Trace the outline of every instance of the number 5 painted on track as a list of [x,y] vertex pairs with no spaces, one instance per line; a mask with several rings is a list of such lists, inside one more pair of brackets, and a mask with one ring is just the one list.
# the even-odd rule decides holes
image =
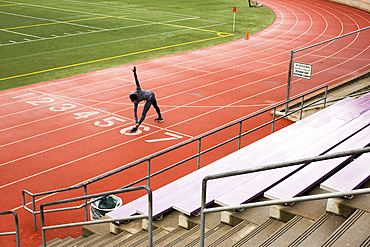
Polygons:
[[114,121],[112,120],[114,120],[118,121],[123,122],[127,120],[122,119],[112,116],[113,117],[106,118],[102,120],[102,121],[106,123],[107,124],[103,124],[99,121],[94,122],[95,127],[96,126],[103,127],[108,127],[114,125]]

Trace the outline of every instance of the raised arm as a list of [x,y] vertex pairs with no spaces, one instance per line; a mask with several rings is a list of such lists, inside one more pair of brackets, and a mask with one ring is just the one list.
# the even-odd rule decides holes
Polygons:
[[137,90],[141,90],[141,89],[137,75],[136,71],[136,67],[134,66],[132,70],[134,74],[135,81],[137,88],[136,90],[139,91]]

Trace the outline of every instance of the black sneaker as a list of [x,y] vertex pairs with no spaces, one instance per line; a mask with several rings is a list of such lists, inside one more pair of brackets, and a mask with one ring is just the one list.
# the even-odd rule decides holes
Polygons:
[[161,122],[165,121],[162,119],[164,118],[157,118],[155,119],[154,120],[154,121]]

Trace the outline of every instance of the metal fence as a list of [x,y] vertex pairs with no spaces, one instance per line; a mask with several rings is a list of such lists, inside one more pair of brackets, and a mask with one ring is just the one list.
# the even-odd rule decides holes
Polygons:
[[[370,26],[365,28],[334,38],[294,51],[290,51],[290,58],[287,89],[287,101],[292,98],[302,94],[320,86],[325,85],[329,86],[329,92],[335,92],[335,97],[342,97],[361,90],[369,85],[361,83],[356,83],[355,78],[370,74]],[[291,101],[291,105],[286,104],[286,111],[295,103]]]

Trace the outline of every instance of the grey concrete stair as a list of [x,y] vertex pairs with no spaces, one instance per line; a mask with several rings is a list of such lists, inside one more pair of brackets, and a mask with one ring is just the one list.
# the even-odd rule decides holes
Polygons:
[[128,232],[124,231],[120,233],[116,235],[115,235],[107,240],[103,243],[99,244],[98,247],[103,247],[114,246],[116,242],[121,242],[132,236],[132,234]]
[[143,230],[123,240],[118,239],[118,240],[108,246],[115,246],[113,247],[124,246],[129,246],[135,243],[138,243],[138,241],[146,241],[144,240],[148,238],[148,233],[145,231]]
[[370,242],[370,213],[362,210],[358,208],[330,237],[329,237],[329,239],[321,246],[325,247],[332,246],[369,246]]
[[156,246],[165,246],[176,240],[180,238],[180,242],[181,241],[181,237],[189,231],[181,227],[179,227],[177,228],[165,235],[153,241],[153,245]]
[[345,218],[331,213],[325,213],[313,224],[304,232],[292,243],[289,245],[290,247],[303,246],[321,246],[325,241],[345,220]]
[[297,215],[271,236],[263,242],[260,246],[266,247],[267,246],[284,246],[288,243],[292,242],[308,227],[314,222],[310,219]]
[[275,232],[283,226],[285,225],[285,223],[281,221],[271,218],[259,226],[251,232],[246,236],[233,245],[233,246],[237,247],[248,246],[259,246],[266,239]]
[[206,246],[213,247],[217,247],[215,246],[222,247],[226,247],[231,246],[236,243],[247,235],[255,229],[256,229],[257,225],[245,220],[243,220],[238,224],[231,229],[225,234],[220,237],[219,238],[208,245]]
[[199,237],[200,226],[199,225],[195,225],[194,227],[188,230],[183,234],[170,242],[164,245],[158,245],[168,247],[179,246],[177,247],[183,246],[189,243],[198,237]]
[[[219,220],[211,219],[208,220],[213,223],[208,223],[210,227],[206,227],[205,240],[205,246],[212,247],[224,247],[232,246],[236,247],[247,246],[288,246],[292,247],[303,246],[370,246],[370,213],[361,209],[357,209],[347,218],[328,212],[323,213],[321,216],[314,220],[301,215],[296,215],[286,222],[271,218],[259,225],[244,219],[236,219],[236,215],[243,216],[243,213],[235,212],[227,214],[231,217],[219,217],[221,214],[213,215]],[[87,237],[83,236],[74,239],[69,237],[62,240],[57,238],[47,243],[47,246],[60,247],[64,246],[93,247],[101,246],[108,247],[119,246],[144,247],[148,246],[148,232],[144,230],[138,231],[135,228],[136,233],[131,233],[125,230],[118,234],[109,233],[100,237],[98,234],[93,234]],[[173,225],[166,230],[165,227],[155,227],[153,234],[153,246],[163,247],[184,246],[190,247],[199,246],[200,241],[199,238],[200,225],[195,222],[193,228],[187,229],[179,226],[175,228]],[[231,223],[226,225],[225,220]],[[220,223],[215,225],[216,220]]]
[[[231,228],[232,230],[232,226],[228,225],[224,223],[221,223],[213,228],[212,228],[205,232],[205,245],[207,245],[207,246],[211,243],[213,239],[216,239],[222,236],[227,233]],[[192,241],[184,246],[189,247],[199,246],[200,241],[199,234],[198,234],[197,238]]]
[[68,247],[75,246],[84,247],[88,245],[89,243],[94,241],[98,239],[99,239],[100,236],[96,234],[90,235],[92,236],[86,237],[82,236],[75,239],[71,241],[69,241],[63,244],[57,246],[60,247]]
[[[62,241],[60,238],[56,238],[54,239],[53,239],[49,241],[46,243],[48,247],[52,247],[55,246]],[[39,246],[42,247],[42,246],[43,245]]]

